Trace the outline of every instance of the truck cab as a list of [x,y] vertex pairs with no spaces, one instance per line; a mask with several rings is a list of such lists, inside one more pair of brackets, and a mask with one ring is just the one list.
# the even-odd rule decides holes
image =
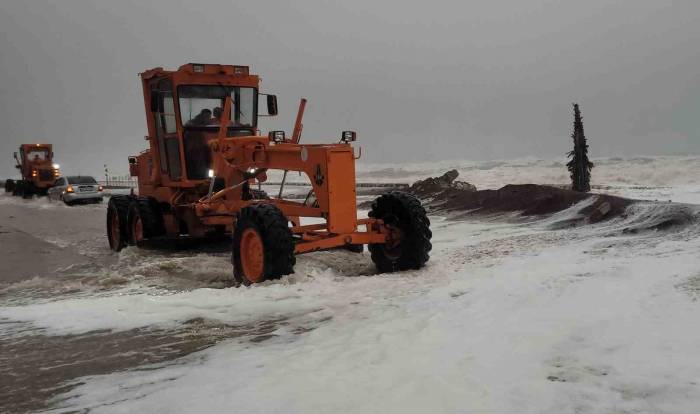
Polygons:
[[16,166],[20,173],[21,179],[16,181],[12,180],[7,180],[5,190],[14,194],[28,198],[35,194],[40,195],[46,195],[47,191],[52,185],[60,174],[59,166],[53,163],[54,156],[51,144],[22,144],[19,149],[14,155]]
[[[181,188],[195,188],[200,196],[207,192],[212,164],[210,143],[218,137],[225,102],[228,97],[231,103],[230,114],[227,118],[226,137],[259,136],[258,122],[259,76],[250,74],[248,66],[188,63],[173,71],[166,71],[161,68],[151,69],[141,74],[150,149],[131,160],[131,174],[139,177],[139,189],[141,194],[161,193],[157,198],[167,199]],[[276,97],[267,94],[268,114],[276,115]]]

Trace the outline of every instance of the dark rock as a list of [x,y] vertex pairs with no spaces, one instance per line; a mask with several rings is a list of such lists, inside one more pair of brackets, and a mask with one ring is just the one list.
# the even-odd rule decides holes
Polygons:
[[409,191],[413,194],[419,197],[427,197],[438,194],[447,190],[472,191],[476,191],[476,187],[469,183],[455,180],[460,175],[458,171],[453,169],[438,177],[431,177],[424,180],[419,180],[410,187]]
[[431,178],[418,182],[411,187],[410,191],[423,200],[424,205],[428,211],[461,215],[469,214],[494,214],[512,212],[518,212],[523,216],[538,216],[549,215],[566,209],[586,199],[594,198],[589,205],[582,209],[579,216],[566,219],[552,225],[560,228],[604,221],[624,214],[627,207],[636,201],[608,195],[583,193],[567,189],[535,184],[507,185],[497,190],[484,190],[476,191],[472,185],[461,187],[458,181],[454,181],[455,176],[451,171],[441,177]]

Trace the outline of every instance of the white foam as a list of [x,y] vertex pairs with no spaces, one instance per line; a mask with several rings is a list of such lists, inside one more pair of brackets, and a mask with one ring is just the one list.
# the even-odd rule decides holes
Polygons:
[[[291,315],[293,321],[303,310],[323,309],[324,322],[300,337],[283,328],[274,332],[278,338],[257,344],[233,340],[185,359],[184,363],[149,371],[128,372],[81,380],[86,383],[69,393],[66,410],[92,408],[99,412],[288,412],[292,413],[359,412],[459,412],[518,413],[605,412],[692,412],[700,403],[700,389],[696,386],[700,371],[697,356],[700,334],[696,327],[700,309],[677,285],[698,272],[700,239],[665,241],[657,235],[632,238],[604,236],[604,227],[570,232],[543,232],[537,226],[489,227],[481,223],[438,223],[434,260],[424,271],[360,278],[342,277],[331,271],[311,271],[310,280],[303,279],[246,289],[215,291],[206,290],[162,298],[119,298],[120,307],[141,320],[182,319],[196,314],[222,320],[238,320],[269,315]],[[30,318],[61,329],[74,329],[38,311]],[[503,245],[500,256],[475,255],[484,244],[490,252]],[[94,303],[84,302],[59,318],[91,309]],[[655,245],[628,243],[654,239]],[[114,318],[108,315],[101,325],[113,323]]]
[[[660,219],[676,212],[650,205],[635,206],[626,217],[597,225],[557,231],[547,230],[553,222],[575,218],[590,199],[548,219],[526,224],[480,221],[449,222],[433,216],[434,249],[428,267],[421,270],[374,276],[368,253],[326,252],[300,256],[294,275],[250,288],[202,289],[170,295],[145,287],[136,295],[131,289],[104,296],[0,308],[0,318],[30,323],[52,334],[75,334],[100,329],[125,330],[141,327],[172,328],[197,317],[239,326],[283,319],[266,342],[251,342],[245,337],[234,339],[155,370],[133,371],[80,379],[83,384],[68,393],[57,412],[91,409],[97,412],[281,412],[298,413],[355,412],[479,412],[490,413],[635,412],[694,412],[700,404],[700,364],[698,360],[700,307],[680,286],[698,277],[700,241],[697,229],[624,235],[622,229]],[[691,198],[698,187],[700,157],[657,157],[648,159],[596,160],[594,183],[605,184],[612,193],[649,196],[667,187],[674,196]],[[462,178],[482,188],[496,188],[509,182],[564,183],[569,180],[563,165],[534,159],[481,164],[468,162],[359,167],[362,177],[388,181],[440,174],[451,167],[459,167]],[[199,265],[225,270],[228,257],[208,256]],[[121,258],[132,273],[139,270],[138,254],[126,250]],[[175,266],[186,266],[192,258],[176,259]]]

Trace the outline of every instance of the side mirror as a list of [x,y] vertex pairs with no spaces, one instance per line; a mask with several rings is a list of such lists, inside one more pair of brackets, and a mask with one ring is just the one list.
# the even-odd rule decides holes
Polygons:
[[276,95],[267,95],[267,105],[268,115],[272,116],[276,116],[278,114],[278,110],[277,101]]
[[128,156],[129,170],[130,176],[135,177],[133,176],[138,176],[139,170],[138,166],[137,159],[136,157],[130,156],[129,158]]
[[18,157],[17,152],[14,152],[13,155],[14,158],[17,158]]
[[159,95],[158,91],[151,91],[150,100],[150,110],[155,113],[158,112],[159,100]]

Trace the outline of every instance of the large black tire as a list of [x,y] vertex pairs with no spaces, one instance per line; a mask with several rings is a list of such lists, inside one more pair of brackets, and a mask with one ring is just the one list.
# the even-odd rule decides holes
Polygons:
[[[261,203],[248,206],[244,208],[238,213],[233,234],[232,253],[232,262],[234,269],[234,279],[245,286],[266,280],[273,279],[292,273],[295,262],[293,237],[287,219],[281,211],[274,205]],[[262,273],[258,275],[245,275],[242,256],[247,253],[242,251],[243,245],[242,241],[244,233],[255,233],[262,243]]]
[[30,185],[31,184],[24,180],[20,180],[15,183],[15,187],[13,193],[13,195],[21,197],[26,199],[31,198],[32,194],[30,186]]
[[31,182],[23,181],[23,183],[22,198],[27,199],[31,199],[36,192],[36,190],[34,186]]
[[11,179],[9,179],[5,181],[5,192],[7,193],[11,193],[14,191],[15,185],[15,181]]
[[110,247],[112,250],[118,252],[127,246],[129,238],[127,220],[129,206],[133,197],[123,195],[111,196],[108,204],[106,226],[107,224],[107,234]]
[[[137,245],[142,241],[165,235],[165,227],[162,213],[157,203],[154,199],[147,197],[132,197],[128,211],[127,220],[129,228],[129,240],[131,245]],[[140,220],[142,229],[140,236],[135,230],[135,226],[137,226]]]
[[431,238],[430,222],[424,209],[418,199],[406,193],[395,191],[379,196],[373,204],[369,213],[370,217],[384,220],[385,224],[398,230],[400,241],[392,246],[385,244],[370,244],[368,247],[371,257],[377,268],[382,273],[422,268],[429,259],[429,253],[432,249]]

